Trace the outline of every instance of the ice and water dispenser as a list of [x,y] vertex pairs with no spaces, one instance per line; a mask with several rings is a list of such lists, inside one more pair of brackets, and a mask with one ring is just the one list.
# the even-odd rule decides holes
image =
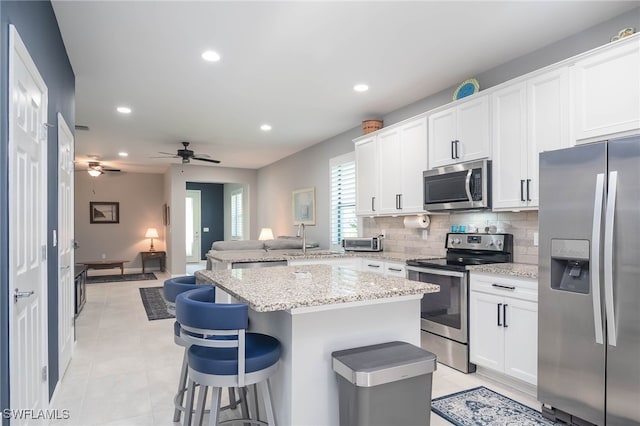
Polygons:
[[555,239],[551,239],[551,288],[558,290],[576,293],[589,294],[589,271],[590,257],[589,240]]

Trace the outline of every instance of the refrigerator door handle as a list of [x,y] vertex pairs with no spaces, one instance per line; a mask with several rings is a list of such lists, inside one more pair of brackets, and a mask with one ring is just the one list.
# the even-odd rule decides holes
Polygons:
[[610,346],[617,346],[616,325],[613,292],[613,239],[614,223],[615,207],[617,187],[617,171],[611,171],[609,174],[609,181],[606,210],[605,223],[604,248],[604,275],[605,297],[605,304],[607,319],[607,339]]
[[604,344],[603,333],[603,326],[601,306],[600,271],[600,258],[601,228],[603,204],[604,182],[605,174],[600,172],[596,177],[595,197],[593,215],[593,223],[591,243],[591,279],[592,293],[593,309],[595,332],[595,339],[597,344]]

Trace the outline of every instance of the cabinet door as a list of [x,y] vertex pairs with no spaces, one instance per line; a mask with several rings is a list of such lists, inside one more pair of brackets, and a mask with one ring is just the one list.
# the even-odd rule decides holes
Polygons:
[[401,131],[399,126],[391,129],[378,133],[377,138],[379,165],[379,176],[372,176],[369,178],[379,179],[379,206],[376,213],[383,214],[395,214],[400,212],[401,208],[399,202],[400,195],[402,191],[401,187],[402,183],[401,174],[404,166],[401,162],[401,154],[403,147],[401,137]]
[[526,87],[525,82],[506,87],[493,93],[491,98],[493,136],[492,159],[492,170],[493,206],[494,210],[520,208],[527,206],[526,188],[527,170],[527,142]]
[[356,168],[356,213],[359,215],[370,215],[375,213],[375,204],[378,191],[378,156],[375,136],[357,142],[355,146]]
[[504,334],[502,325],[502,309],[503,297],[493,295],[475,291],[470,291],[470,298],[469,337],[470,359],[472,363],[499,371],[503,371],[504,363]]
[[428,131],[428,160],[429,168],[439,167],[457,162],[453,155],[452,144],[456,137],[456,115],[455,108],[450,108],[431,115],[428,119],[429,126]]
[[527,177],[530,181],[528,196],[529,200],[528,207],[537,207],[539,203],[539,166],[538,161],[540,152],[566,148],[572,144],[569,135],[569,85],[568,66],[551,71],[528,80],[527,85],[528,147]]
[[533,302],[515,299],[505,298],[506,314],[504,320],[505,357],[504,366],[504,373],[537,386],[537,340],[538,335],[537,330],[538,319],[537,310],[537,303]]
[[640,59],[640,39],[636,38],[626,42],[620,40],[619,45],[598,52],[576,63],[572,69],[572,79],[574,91],[574,110],[575,136],[577,140],[602,137],[616,133],[640,129]]
[[466,102],[457,107],[457,132],[456,139],[458,142],[456,162],[470,161],[490,156],[489,104],[488,96],[485,95]]
[[401,133],[402,147],[400,155],[400,166],[395,171],[396,173],[400,172],[401,176],[401,192],[400,205],[403,213],[423,213],[424,211],[422,180],[422,173],[428,168],[427,159],[427,121],[426,117],[422,117],[402,125],[400,129]]

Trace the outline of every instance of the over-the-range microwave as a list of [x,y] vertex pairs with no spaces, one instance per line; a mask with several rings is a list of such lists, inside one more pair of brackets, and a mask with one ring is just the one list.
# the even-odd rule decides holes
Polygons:
[[471,162],[456,164],[428,170],[423,172],[423,185],[424,209],[430,212],[452,210],[470,210],[491,208],[491,161],[486,159]]

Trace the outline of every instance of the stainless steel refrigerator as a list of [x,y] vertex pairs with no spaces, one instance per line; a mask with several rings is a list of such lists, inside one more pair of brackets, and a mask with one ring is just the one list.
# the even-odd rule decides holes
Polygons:
[[543,414],[577,424],[585,421],[599,425],[640,425],[640,136],[584,145],[540,154],[540,208],[539,285],[538,400],[543,403]]

